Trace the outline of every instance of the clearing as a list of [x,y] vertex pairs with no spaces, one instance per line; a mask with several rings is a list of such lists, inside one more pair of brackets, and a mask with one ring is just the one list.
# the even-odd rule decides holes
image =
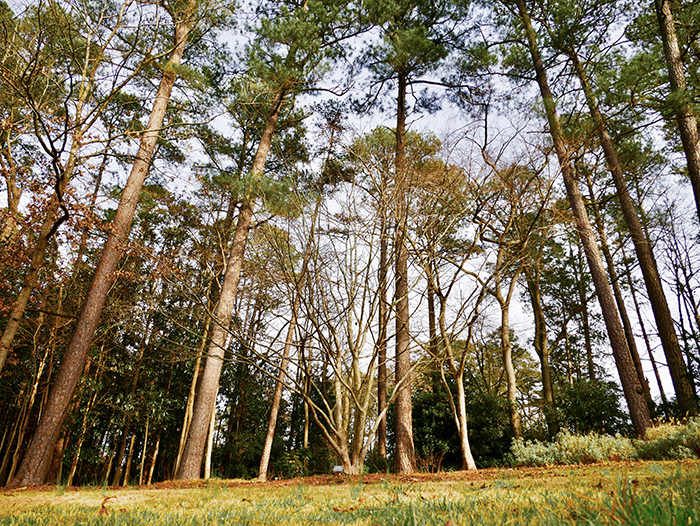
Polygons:
[[354,477],[326,475],[266,482],[235,480],[219,480],[159,483],[148,487],[123,487],[65,488],[50,486],[40,488],[7,490],[0,493],[0,524],[23,525],[139,525],[235,525],[312,524],[395,525],[538,524],[700,524],[700,460],[664,462],[625,462],[539,468],[504,468],[465,472],[420,473],[408,476],[369,474]]

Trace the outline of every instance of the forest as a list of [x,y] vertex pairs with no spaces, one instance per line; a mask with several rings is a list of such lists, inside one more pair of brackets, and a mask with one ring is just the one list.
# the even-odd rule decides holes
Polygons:
[[643,437],[655,421],[697,416],[700,373],[700,136],[700,3],[692,0],[432,0],[0,0],[0,193],[0,486],[142,485],[170,479],[291,477],[343,469],[344,473],[467,470],[507,464],[511,442],[519,438],[552,439],[561,431]]

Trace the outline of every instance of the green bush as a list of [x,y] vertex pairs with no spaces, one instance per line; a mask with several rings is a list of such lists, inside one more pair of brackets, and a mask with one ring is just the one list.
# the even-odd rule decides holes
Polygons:
[[637,441],[637,447],[640,459],[649,460],[678,459],[689,459],[700,458],[700,417],[690,417],[684,425],[674,422],[660,424],[647,431],[646,439]]
[[573,433],[586,435],[594,432],[612,435],[619,433],[626,434],[631,433],[631,427],[627,413],[621,407],[620,402],[622,394],[616,383],[611,381],[579,379],[570,384],[566,384],[561,387],[557,398],[556,417],[562,429],[567,429]]
[[526,441],[522,439],[514,440],[511,449],[514,466],[545,466],[559,464],[581,464],[608,461],[631,460],[668,460],[700,458],[700,418],[695,417],[682,424],[676,423],[660,424],[648,430],[646,439],[631,439],[618,434],[614,436],[591,433],[584,435],[577,435],[567,432],[559,433],[551,443],[544,443],[537,440]]

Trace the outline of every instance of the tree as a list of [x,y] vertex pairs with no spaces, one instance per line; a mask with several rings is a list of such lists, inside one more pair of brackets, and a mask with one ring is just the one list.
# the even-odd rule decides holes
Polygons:
[[261,20],[256,41],[247,49],[250,77],[265,81],[264,89],[270,97],[266,121],[249,174],[245,181],[247,187],[242,193],[235,233],[227,258],[227,265],[213,318],[214,323],[209,340],[206,359],[181,464],[176,475],[178,479],[199,479],[209,423],[214,409],[224,355],[225,345],[249,232],[252,227],[255,202],[265,185],[265,166],[280,113],[287,99],[292,98],[302,90],[311,88],[319,79],[319,73],[329,60],[338,55],[344,31],[355,30],[341,25],[340,20],[353,6],[338,6],[323,2],[291,8],[283,5],[274,10],[265,10],[275,6],[261,6],[257,9],[266,16]]
[[[513,364],[510,337],[510,307],[518,280],[524,269],[523,260],[524,254],[527,250],[530,239],[539,223],[548,200],[532,199],[531,195],[538,195],[541,190],[547,191],[548,183],[540,187],[540,177],[543,167],[539,168],[515,165],[500,169],[491,161],[487,161],[493,168],[492,177],[479,188],[479,193],[476,197],[478,212],[475,216],[475,221],[482,224],[480,237],[483,242],[493,244],[496,248],[496,256],[492,266],[489,285],[485,285],[487,291],[494,296],[499,305],[501,313],[501,326],[500,330],[503,362],[508,386],[508,401],[510,405],[510,418],[514,437],[521,438],[523,432],[517,402],[516,376]],[[504,295],[503,286],[505,280],[509,281]]]
[[[38,147],[45,155],[53,193],[46,207],[37,238],[33,246],[30,263],[0,340],[0,371],[3,366],[31,296],[36,287],[49,242],[64,222],[70,217],[69,186],[85,157],[91,157],[82,153],[90,135],[101,119],[103,113],[123,89],[140,71],[145,61],[137,59],[140,51],[149,56],[154,50],[141,50],[141,41],[137,36],[125,47],[118,37],[123,34],[125,42],[131,4],[114,5],[97,12],[87,6],[82,10],[53,1],[29,9],[23,20],[3,25],[6,30],[3,34],[7,53],[3,62],[3,90],[10,95],[17,110],[31,116],[31,132]],[[11,175],[7,185],[11,195],[9,205],[12,210],[18,197],[17,178]],[[120,75],[114,72],[133,67],[132,74]],[[111,63],[112,56],[121,56],[121,63]],[[103,76],[112,74],[106,81]],[[12,223],[12,211],[8,225]]]
[[517,9],[516,13],[525,35],[527,46],[535,73],[550,131],[576,224],[576,228],[582,242],[606,325],[617,367],[622,383],[635,431],[639,436],[643,436],[650,425],[650,417],[625,339],[624,332],[617,313],[612,293],[595,238],[575,176],[553,95],[549,87],[546,71],[540,52],[536,33],[533,27],[530,15],[524,0],[516,0]]
[[194,0],[185,5],[171,10],[174,27],[173,47],[164,68],[161,80],[148,123],[141,137],[139,148],[129,179],[124,188],[113,224],[80,314],[74,334],[64,357],[47,405],[16,476],[12,482],[12,486],[42,485],[49,467],[52,454],[77,384],[80,377],[110,288],[114,279],[114,273],[123,251],[123,240],[127,239],[138,201],[138,197],[149,168],[174,84],[177,77],[177,67],[180,63],[190,32],[196,24],[199,4]]
[[382,43],[368,53],[368,60],[376,82],[380,87],[385,83],[395,79],[397,86],[397,95],[395,167],[395,186],[392,198],[394,229],[395,287],[394,291],[396,315],[396,382],[404,385],[405,392],[399,394],[396,410],[396,464],[398,473],[410,473],[415,469],[414,450],[412,442],[410,379],[409,374],[411,366],[409,320],[407,236],[407,196],[412,183],[406,168],[406,138],[407,96],[409,87],[419,83],[421,76],[434,71],[447,56],[451,47],[458,44],[460,36],[457,28],[466,11],[466,7],[460,2],[456,3],[446,1],[434,2],[404,0],[388,6],[385,2],[370,2],[365,5],[369,16],[381,29]]
[[[668,0],[655,0],[654,5],[663,46],[664,56],[667,68],[670,87],[670,96],[687,163],[688,174],[694,194],[698,216],[700,219],[700,135],[698,129],[697,117],[687,85],[685,68],[677,34],[672,7],[672,3]],[[697,411],[697,402],[695,402],[695,411]],[[688,395],[684,392],[683,399]],[[678,380],[674,376],[674,383]],[[685,401],[686,406],[689,401]]]
[[329,134],[328,152],[324,164],[321,180],[311,190],[317,193],[311,219],[311,224],[299,274],[290,276],[292,283],[291,294],[293,298],[292,305],[292,310],[279,369],[279,373],[272,401],[267,433],[259,467],[258,480],[265,481],[267,477],[268,466],[285,378],[294,337],[297,326],[300,303],[300,296],[303,292],[314,242],[316,227],[324,195],[324,189],[326,185],[333,185],[339,182],[338,176],[343,178],[348,174],[334,172],[331,157],[338,139],[336,135],[343,132],[341,113],[332,105],[328,105],[325,117],[325,126]]
[[[567,24],[547,25],[551,41],[555,49],[566,55],[571,62],[571,66],[581,85],[597,136],[604,153],[609,172],[612,176],[625,223],[632,239],[654,314],[659,335],[662,342],[681,410],[690,415],[697,415],[698,407],[695,393],[687,372],[653,252],[651,244],[644,234],[635,205],[629,192],[625,174],[605,118],[601,110],[586,66],[582,60],[581,54],[600,48],[603,43],[596,41],[603,38],[583,28],[588,26],[587,21],[602,19],[606,16],[614,17],[616,12],[604,4],[595,3],[584,10],[590,18],[574,18]],[[555,9],[560,8],[569,12],[568,4],[563,6],[552,4],[548,10],[556,20],[560,20]],[[582,57],[587,62],[594,60],[594,56]],[[646,381],[642,375],[639,382]]]

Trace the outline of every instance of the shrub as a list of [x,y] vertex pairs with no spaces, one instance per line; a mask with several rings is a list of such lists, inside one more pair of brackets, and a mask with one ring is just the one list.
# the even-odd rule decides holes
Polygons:
[[684,424],[673,421],[659,424],[648,430],[644,440],[638,440],[636,445],[641,459],[648,460],[679,459],[700,458],[700,417],[691,417]]
[[543,466],[559,464],[575,464],[625,460],[670,460],[694,458],[700,458],[700,418],[694,417],[682,424],[673,422],[658,425],[648,430],[646,439],[630,439],[618,434],[614,436],[591,433],[584,435],[576,435],[569,432],[560,432],[552,443],[544,443],[537,440],[527,441],[520,439],[513,441],[511,450],[514,466]]
[[612,436],[591,433],[587,435],[575,435],[567,431],[558,434],[553,442],[548,444],[535,440],[526,442],[522,440],[514,441],[512,451],[516,466],[540,466],[560,464],[585,464],[599,462],[607,460],[631,460],[637,458],[637,453],[631,440],[620,435]]
[[511,448],[511,453],[513,457],[513,464],[516,466],[535,466],[535,467],[552,465],[556,464],[553,448],[546,444],[537,440],[530,440],[526,441],[522,438],[518,438],[513,441]]
[[595,432],[613,435],[618,433],[627,434],[631,429],[628,416],[620,405],[621,393],[619,388],[615,382],[599,380],[577,379],[571,385],[567,384],[561,387],[557,400],[557,406],[556,413],[561,427],[575,433],[586,434]]

